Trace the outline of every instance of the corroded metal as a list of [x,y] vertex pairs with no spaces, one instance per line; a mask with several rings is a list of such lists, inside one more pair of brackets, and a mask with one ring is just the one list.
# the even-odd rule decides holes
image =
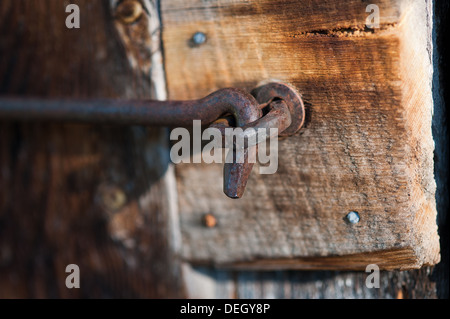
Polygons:
[[[285,101],[281,100],[275,100],[263,108],[267,111],[264,116],[257,120],[240,127],[243,130],[234,133],[235,139],[233,142],[233,147],[236,147],[236,141],[242,141],[242,147],[247,148],[258,144],[272,137],[278,136],[291,126],[292,122],[292,116]],[[234,122],[232,117],[228,116],[227,117],[221,118],[216,121],[209,126],[215,128],[219,129],[222,135],[222,143],[226,145],[226,129],[232,127]]]
[[201,120],[203,125],[208,125],[225,114],[232,114],[240,126],[256,120],[262,116],[257,102],[253,96],[246,92],[235,88],[219,90],[201,99],[186,101],[125,100],[106,99],[96,100],[91,99],[85,100],[62,100],[11,98],[0,98],[0,119],[43,121],[102,123],[115,124],[161,126],[191,126],[193,120]]
[[[201,99],[186,101],[120,100],[59,100],[16,98],[0,98],[0,120],[48,121],[98,123],[130,125],[163,126],[173,127],[178,126],[190,127],[194,120],[200,120],[203,125],[210,125],[218,119],[227,115],[231,115],[233,121],[226,121],[221,125],[217,122],[213,125],[223,131],[226,127],[235,126],[245,129],[254,128],[257,135],[260,128],[267,131],[266,137],[271,136],[270,128],[277,128],[280,135],[291,135],[297,132],[303,124],[304,118],[304,107],[299,94],[289,86],[279,83],[269,83],[254,90],[254,96],[244,91],[234,88],[221,89]],[[256,157],[257,147],[256,143],[250,144],[246,142],[244,150],[239,152],[233,148],[233,163],[226,163],[224,167],[224,193],[231,198],[239,198],[243,195],[253,164],[248,159]],[[264,108],[266,114],[262,118]]]

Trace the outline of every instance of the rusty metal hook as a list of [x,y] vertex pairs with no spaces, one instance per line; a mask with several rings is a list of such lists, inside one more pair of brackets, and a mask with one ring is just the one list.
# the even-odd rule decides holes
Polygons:
[[[159,126],[190,126],[194,120],[201,120],[203,125],[209,125],[224,115],[229,114],[233,116],[238,127],[271,127],[286,128],[284,132],[288,131],[292,134],[298,131],[303,124],[304,114],[303,104],[299,95],[292,88],[280,83],[270,83],[252,92],[255,96],[236,88],[221,89],[201,99],[188,101],[120,100],[60,100],[17,98],[0,98],[0,119],[12,120],[55,121],[140,125]],[[224,164],[224,193],[231,198],[240,198],[243,193],[253,166],[248,160],[249,156],[255,156],[258,145],[249,145],[243,153],[244,158],[243,163],[234,162]],[[270,113],[260,120],[262,114],[260,104],[268,103],[274,99],[280,99],[285,102],[290,112],[289,121],[284,114],[288,114],[279,108],[277,112]]]

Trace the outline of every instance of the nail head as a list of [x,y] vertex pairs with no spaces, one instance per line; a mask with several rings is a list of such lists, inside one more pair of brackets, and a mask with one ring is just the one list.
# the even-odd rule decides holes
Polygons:
[[192,40],[195,45],[200,45],[205,43],[206,41],[206,34],[202,32],[197,32],[193,35]]
[[352,224],[356,224],[360,221],[360,217],[358,212],[354,211],[352,211],[348,213],[346,217],[347,221]]
[[112,211],[116,211],[120,210],[123,206],[125,206],[127,199],[126,195],[123,190],[116,186],[105,186],[101,187],[100,192],[101,201],[104,207],[108,210]]
[[135,22],[142,16],[143,12],[142,4],[138,1],[134,0],[126,0],[119,4],[116,10],[116,13],[118,17],[123,23],[127,24],[131,24]]

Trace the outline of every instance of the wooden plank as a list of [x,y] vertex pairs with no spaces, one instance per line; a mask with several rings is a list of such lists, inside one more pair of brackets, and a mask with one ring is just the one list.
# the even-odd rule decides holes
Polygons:
[[[413,1],[380,1],[381,29],[364,29],[366,4],[359,1],[225,1],[205,2],[193,1],[170,1],[162,3],[163,35],[169,97],[175,99],[197,98],[219,88],[233,86],[251,89],[260,81],[272,78],[291,83],[303,94],[308,114],[306,126],[300,135],[279,141],[279,171],[273,175],[259,175],[254,171],[243,199],[235,201],[225,198],[221,192],[222,179],[220,165],[181,164],[177,166],[178,188],[182,239],[181,256],[189,262],[268,268],[333,268],[361,269],[372,262],[381,262],[384,269],[409,269],[439,262],[439,240],[437,236],[431,122],[433,103],[431,93],[431,58],[429,48],[431,27],[428,3]],[[205,230],[200,219],[206,213],[215,213],[219,227]],[[189,45],[192,35],[199,30],[207,35],[206,44],[199,46]],[[345,216],[351,211],[358,211],[362,220],[355,226],[345,222]]]
[[189,298],[221,298],[268,299],[272,298],[283,299],[423,299],[436,298],[438,293],[443,293],[437,288],[441,284],[435,280],[436,273],[430,266],[418,270],[402,271],[380,271],[380,288],[367,288],[366,283],[368,272],[332,271],[227,271],[201,267],[189,268],[187,284]]
[[[0,298],[71,298],[82,297],[97,298],[120,297],[161,298],[185,296],[179,266],[172,254],[168,217],[170,210],[167,170],[168,165],[166,132],[154,129],[104,126],[45,124],[22,124],[1,122],[0,127]],[[159,20],[156,14],[151,22],[146,14],[135,24],[123,28],[114,22],[109,0],[98,1],[82,0],[71,2],[80,6],[81,28],[68,30],[65,26],[65,7],[60,0],[2,0],[0,9],[0,94],[76,98],[85,97],[164,98],[165,81],[161,76],[162,64],[156,53],[151,61],[129,65],[135,54],[159,51]],[[73,263],[81,267],[80,289],[66,289],[66,265]],[[123,34],[135,33],[132,42],[126,42]],[[155,12],[156,7],[154,1],[145,1],[153,6],[148,12]],[[139,51],[130,50],[137,45],[133,41],[139,42]]]

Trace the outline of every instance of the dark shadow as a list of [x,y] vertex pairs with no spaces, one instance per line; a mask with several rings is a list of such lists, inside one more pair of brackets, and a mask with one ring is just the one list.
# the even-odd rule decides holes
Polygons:
[[449,198],[449,168],[448,164],[450,160],[448,146],[450,146],[448,112],[445,105],[450,104],[448,85],[449,83],[449,63],[448,58],[450,53],[447,44],[450,43],[450,27],[448,17],[450,13],[450,3],[446,0],[437,0],[434,2],[433,35],[433,67],[434,65],[433,88],[434,112],[432,125],[433,135],[435,143],[434,160],[434,173],[437,187],[436,192],[436,202],[438,214],[437,221],[440,239],[441,253],[441,261],[435,268],[431,279],[436,282],[437,290],[437,294],[439,298],[449,298],[449,229],[448,220]]

